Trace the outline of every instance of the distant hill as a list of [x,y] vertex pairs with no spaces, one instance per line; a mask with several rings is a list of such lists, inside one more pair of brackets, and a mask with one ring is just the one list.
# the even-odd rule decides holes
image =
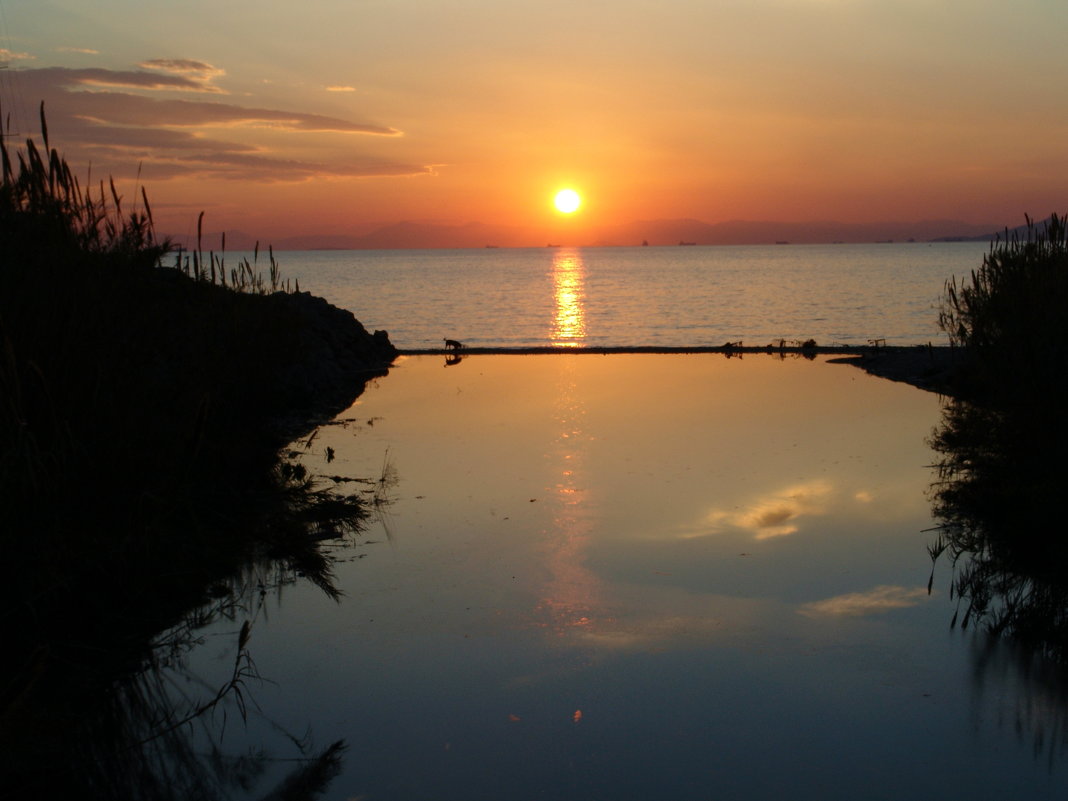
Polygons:
[[370,249],[438,248],[476,248],[488,246],[515,247],[543,245],[540,237],[535,238],[531,233],[521,229],[473,222],[460,225],[452,225],[432,223],[402,222],[381,228],[356,240],[353,248]]
[[[751,221],[739,220],[711,223],[693,219],[635,221],[621,225],[598,228],[587,233],[587,240],[580,244],[592,246],[677,245],[682,242],[700,245],[793,244],[929,241],[988,241],[1005,229],[994,224],[977,224],[947,220],[908,222],[846,223],[831,221],[805,222]],[[380,225],[374,229],[340,234],[311,234],[270,239],[235,230],[226,232],[227,251],[251,250],[258,240],[264,249],[269,241],[276,250],[465,248],[500,247],[540,247],[553,240],[552,234],[530,228],[493,225],[481,223],[450,224],[437,222],[405,221]],[[204,234],[205,249],[219,250],[221,233]],[[194,244],[187,237],[174,237],[175,241],[188,249]]]
[[[256,237],[245,232],[236,230],[226,230],[226,246],[228,251],[252,250],[258,241],[262,250],[269,244],[276,250],[392,249],[480,248],[489,245],[503,247],[519,247],[545,245],[543,238],[523,229],[477,223],[454,225],[439,223],[406,221],[381,225],[366,233],[328,234],[310,234],[286,237]],[[204,251],[219,250],[222,239],[222,232],[209,232],[202,237]],[[188,250],[195,246],[195,236],[172,236],[173,241]]]
[[[990,233],[976,236],[958,235],[940,237],[930,240],[942,242],[973,241],[992,241],[995,237],[999,237],[1003,240],[1016,236],[1026,239],[1028,227],[1025,223],[1012,228],[1003,227]],[[1035,227],[1037,231],[1044,231],[1049,218],[1033,220]]]
[[652,245],[673,245],[683,242],[714,245],[745,244],[772,244],[779,243],[808,244],[841,242],[930,241],[939,237],[963,237],[990,238],[997,226],[990,224],[977,225],[956,221],[885,222],[869,223],[748,221],[740,220],[711,224],[695,220],[656,220],[633,223],[602,231],[599,244],[640,244],[643,240]]

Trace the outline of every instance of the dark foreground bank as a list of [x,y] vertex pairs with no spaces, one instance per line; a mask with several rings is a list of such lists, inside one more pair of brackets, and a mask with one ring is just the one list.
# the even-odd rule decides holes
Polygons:
[[167,732],[168,724],[147,707],[143,725],[131,728],[116,700],[159,654],[154,639],[212,601],[217,609],[238,610],[248,572],[266,566],[309,578],[329,592],[329,560],[319,542],[358,528],[364,514],[359,496],[323,489],[281,450],[288,442],[349,405],[372,377],[383,374],[397,353],[384,332],[369,333],[350,313],[280,285],[273,269],[269,284],[246,262],[232,269],[214,257],[179,258],[175,268],[161,265],[171,246],[155,238],[145,197],[128,213],[114,188],[84,191],[46,139],[43,154],[29,141],[24,152],[10,154],[0,139],[0,498],[0,554],[7,569],[0,590],[0,619],[7,653],[0,667],[0,784],[14,797],[150,798],[187,796],[135,769],[142,745]]
[[[83,797],[145,797],[109,786],[87,789],[102,778],[84,772],[131,744],[117,740],[80,760],[55,757],[97,740],[85,733],[113,715],[115,691],[155,658],[153,639],[213,598],[230,598],[253,565],[280,565],[286,573],[310,577],[329,591],[329,565],[319,541],[357,530],[364,513],[360,498],[324,490],[282,451],[288,442],[349,406],[370,379],[385,372],[395,353],[384,332],[368,333],[352,315],[307,294],[244,295],[164,269],[129,271],[101,266],[77,275],[58,264],[36,265],[36,276],[22,273],[3,264],[9,292],[0,301],[3,341],[2,551],[8,575],[0,590],[0,613],[8,649],[0,674],[0,772],[9,786],[29,793],[80,789]],[[37,283],[45,273],[52,291]]]

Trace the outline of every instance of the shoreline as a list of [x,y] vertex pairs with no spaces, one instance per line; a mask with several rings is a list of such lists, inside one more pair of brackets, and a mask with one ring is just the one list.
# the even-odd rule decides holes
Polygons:
[[787,347],[757,346],[652,346],[570,347],[539,346],[527,347],[466,347],[459,350],[440,348],[418,349],[398,349],[398,356],[439,355],[447,358],[488,355],[604,355],[627,354],[720,354],[728,358],[756,355],[768,355],[783,358],[787,356],[813,359],[817,356],[828,356],[827,363],[851,365],[880,378],[905,383],[923,390],[957,398],[959,393],[955,386],[955,376],[963,355],[960,351],[949,346],[916,345],[906,346],[845,346]]

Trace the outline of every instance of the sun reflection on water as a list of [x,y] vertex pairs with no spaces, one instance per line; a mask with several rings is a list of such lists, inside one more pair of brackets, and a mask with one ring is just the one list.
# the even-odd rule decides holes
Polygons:
[[602,591],[601,580],[585,564],[587,550],[599,516],[591,495],[584,462],[589,438],[584,429],[585,406],[577,389],[573,363],[561,363],[562,368],[554,412],[558,434],[547,455],[554,472],[552,529],[548,531],[545,543],[549,579],[538,607],[545,616],[544,622],[555,635],[564,636],[575,630],[593,627],[597,624]]
[[555,307],[550,336],[550,341],[554,347],[578,347],[586,337],[585,305],[585,266],[578,250],[561,250],[554,253],[552,275]]

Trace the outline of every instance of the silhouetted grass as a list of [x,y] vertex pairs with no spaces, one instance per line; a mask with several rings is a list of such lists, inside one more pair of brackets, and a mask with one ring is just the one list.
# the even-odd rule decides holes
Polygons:
[[1012,235],[996,242],[967,281],[949,281],[938,320],[954,346],[964,350],[963,389],[970,402],[948,406],[942,426],[932,442],[943,455],[942,471],[950,491],[959,498],[949,498],[951,507],[965,506],[974,517],[989,520],[1004,517],[993,527],[1003,539],[1015,528],[1010,520],[1028,521],[1015,536],[1022,541],[1061,539],[1053,509],[1041,520],[1035,518],[1035,511],[1049,508],[1039,500],[1059,496],[1065,477],[1064,458],[1068,443],[1065,409],[1068,365],[1068,231],[1064,218],[1054,215],[1041,226],[1029,221],[1025,238]]
[[[348,328],[334,338],[332,310],[306,296],[287,293],[272,252],[267,278],[257,273],[256,257],[228,270],[220,256],[177,253],[176,268],[162,266],[171,244],[156,237],[145,191],[129,211],[110,179],[84,189],[49,140],[42,108],[43,149],[30,140],[18,151],[0,142],[0,548],[6,569],[0,592],[0,620],[9,657],[0,666],[0,751],[10,758],[25,736],[13,722],[33,720],[53,688],[68,685],[75,669],[78,688],[103,692],[118,672],[137,669],[139,647],[207,597],[210,588],[253,560],[274,558],[313,578],[330,593],[329,562],[317,545],[321,539],[358,528],[366,508],[356,496],[322,490],[304,471],[278,457],[280,449],[311,415],[344,409],[370,376],[382,373],[394,354],[384,334],[371,338],[349,314]],[[314,369],[355,348],[366,369],[326,383]]]
[[1063,394],[1064,372],[1068,364],[1068,231],[1064,218],[1054,214],[1044,223],[1036,226],[1028,217],[1026,238],[1008,232],[994,243],[980,266],[966,279],[953,278],[947,283],[939,316],[940,327],[949,335],[951,344],[966,350],[969,389],[982,397],[1002,403],[1040,402],[1052,392]]
[[1063,530],[1063,493],[1068,432],[1065,417],[1065,373],[1068,368],[1068,231],[1064,218],[1054,215],[1040,227],[1028,220],[1027,237],[1008,236],[996,242],[967,281],[952,280],[947,286],[938,322],[964,354],[963,398],[946,401],[942,422],[930,440],[940,457],[932,490],[933,510],[942,523],[938,539],[929,549],[934,560],[947,551],[955,569],[950,591],[960,602],[953,624],[982,626],[992,633],[1007,635],[1068,666],[1068,584],[1065,580],[1068,546]]

